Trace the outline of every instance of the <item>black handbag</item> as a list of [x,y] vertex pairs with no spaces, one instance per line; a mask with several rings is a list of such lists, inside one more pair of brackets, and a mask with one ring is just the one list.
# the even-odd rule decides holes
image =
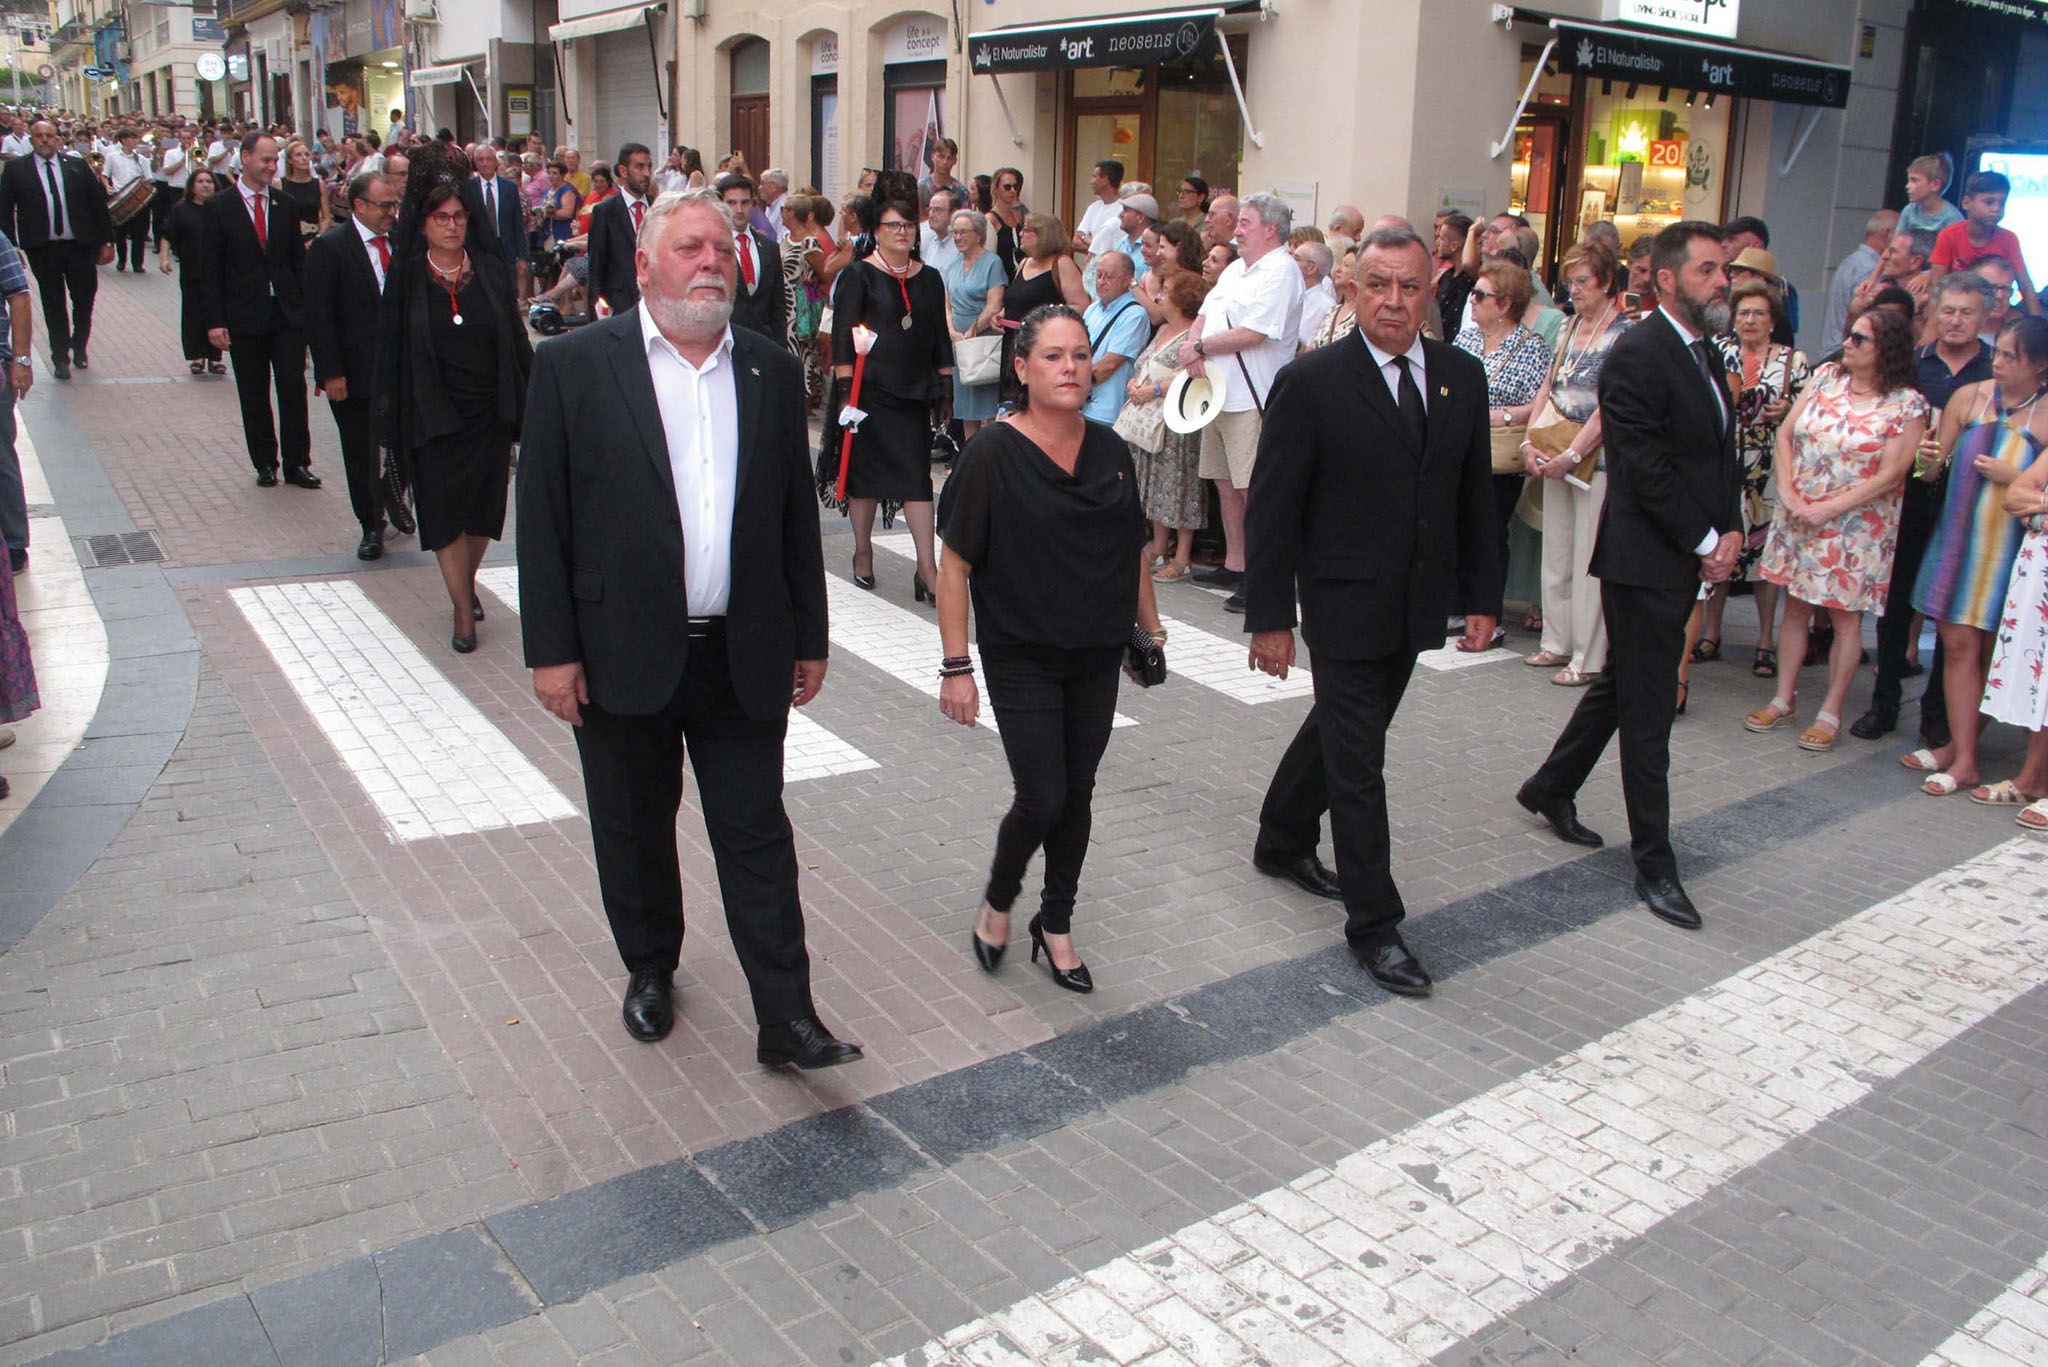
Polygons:
[[393,447],[383,447],[381,485],[386,514],[394,529],[401,534],[410,535],[416,532],[417,524],[410,507],[410,492]]
[[1143,627],[1134,625],[1130,638],[1125,648],[1125,670],[1131,679],[1141,687],[1151,688],[1165,681],[1167,672],[1163,649]]

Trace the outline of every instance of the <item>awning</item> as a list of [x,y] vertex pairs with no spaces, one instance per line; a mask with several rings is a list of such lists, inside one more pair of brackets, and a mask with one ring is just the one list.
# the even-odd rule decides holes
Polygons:
[[618,31],[639,25],[650,15],[667,7],[663,4],[638,4],[564,21],[551,26],[548,30],[549,41],[558,43],[589,36]]
[[411,74],[411,85],[418,87],[459,84],[466,77],[466,64],[458,64],[415,67]]
[[1659,35],[1516,8],[1513,14],[1515,20],[1547,25],[1557,34],[1556,59],[1566,73],[1692,92],[1706,92],[1826,108],[1845,108],[1852,76],[1848,67],[1727,44]]
[[1029,24],[971,33],[967,40],[970,71],[981,75],[1114,66],[1140,66],[1191,58],[1214,42],[1215,22],[1226,11],[1222,5]]

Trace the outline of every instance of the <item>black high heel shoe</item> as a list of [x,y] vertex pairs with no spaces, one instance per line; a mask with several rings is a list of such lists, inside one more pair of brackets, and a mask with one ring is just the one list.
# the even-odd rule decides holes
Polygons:
[[982,917],[978,910],[974,926],[970,930],[970,941],[976,962],[983,971],[991,974],[995,972],[1006,952],[1007,944],[993,944],[982,939],[978,932]]
[[936,595],[934,590],[929,589],[920,574],[914,573],[914,591],[915,601],[922,603],[928,601],[936,602]]
[[1086,964],[1079,964],[1072,970],[1061,969],[1054,961],[1046,942],[1041,925],[1042,914],[1034,916],[1028,927],[1033,946],[1032,963],[1037,963],[1041,951],[1045,952],[1049,973],[1054,984],[1064,989],[1082,994],[1091,993],[1095,987]]
[[[872,573],[866,576],[862,576],[855,570],[852,574],[852,581],[856,587],[868,591],[873,591],[876,586],[876,580]],[[852,556],[849,563],[851,571],[857,563],[857,556]]]

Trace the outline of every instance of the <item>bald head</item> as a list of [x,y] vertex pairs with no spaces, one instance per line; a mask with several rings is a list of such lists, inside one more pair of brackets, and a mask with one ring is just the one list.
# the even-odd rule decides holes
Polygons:
[[1355,205],[1343,204],[1338,206],[1331,212],[1326,230],[1329,234],[1345,236],[1355,241],[1364,238],[1365,223],[1361,210]]
[[1390,229],[1403,230],[1414,232],[1413,224],[1405,217],[1393,214],[1385,214],[1373,221],[1373,231],[1377,232]]
[[1898,211],[1890,209],[1880,209],[1871,215],[1866,224],[1865,243],[1880,251],[1886,249],[1899,230],[1900,215]]

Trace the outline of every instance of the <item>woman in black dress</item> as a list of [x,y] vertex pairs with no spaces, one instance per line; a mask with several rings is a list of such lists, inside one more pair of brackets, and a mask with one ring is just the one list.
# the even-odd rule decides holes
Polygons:
[[219,350],[209,342],[205,325],[196,321],[200,315],[197,303],[199,283],[195,273],[197,248],[204,229],[202,207],[217,186],[212,172],[202,169],[191,172],[183,196],[166,215],[164,233],[158,244],[159,270],[171,274],[173,254],[178,258],[181,302],[180,333],[183,353],[194,376],[210,370],[218,376],[227,372]]
[[[836,415],[847,399],[856,359],[855,325],[863,325],[876,335],[865,365],[858,406],[865,414],[854,435],[846,481],[847,503],[855,538],[853,581],[864,590],[875,587],[872,535],[878,504],[902,504],[916,548],[915,598],[925,602],[937,574],[930,467],[934,406],[950,399],[953,358],[946,297],[940,274],[912,257],[921,218],[914,199],[893,198],[880,204],[875,253],[842,269],[833,286],[835,399],[828,411]],[[829,424],[826,467],[836,480],[837,426]]]
[[937,607],[943,647],[940,706],[949,720],[974,726],[980,705],[967,647],[970,603],[990,696],[1015,785],[1014,803],[1001,822],[982,908],[971,935],[971,949],[983,970],[994,972],[1008,943],[1010,914],[1031,856],[1042,846],[1046,857],[1040,909],[1029,925],[1034,961],[1046,951],[1053,982],[1069,991],[1092,992],[1092,978],[1072,946],[1071,916],[1089,837],[1094,779],[1112,729],[1120,666],[1136,625],[1163,643],[1149,567],[1149,534],[1130,450],[1112,428],[1084,420],[1082,408],[1091,390],[1091,347],[1081,316],[1069,307],[1042,306],[1023,321],[1014,366],[1022,388],[1018,410],[983,427],[962,451],[944,490],[941,512],[944,538]]
[[309,240],[331,225],[326,194],[315,169],[311,150],[303,140],[294,138],[287,142],[282,154],[280,171],[276,179],[276,188],[292,203],[302,238]]
[[1000,371],[1002,399],[1013,404],[1021,397],[1015,364],[1015,341],[1023,320],[1040,307],[1061,303],[1083,314],[1089,303],[1080,271],[1071,257],[1069,239],[1057,218],[1049,214],[1026,214],[1017,232],[1020,264],[1006,289],[1000,324],[1004,340]]
[[468,218],[460,188],[472,171],[460,149],[430,142],[412,157],[398,249],[384,290],[373,404],[383,443],[391,447],[414,493],[420,545],[435,552],[454,612],[451,647],[460,654],[476,650],[476,623],[485,617],[475,589],[476,574],[489,542],[503,534],[512,448],[521,419],[532,355],[525,328],[516,314],[514,280],[504,261],[470,254],[464,247]]

